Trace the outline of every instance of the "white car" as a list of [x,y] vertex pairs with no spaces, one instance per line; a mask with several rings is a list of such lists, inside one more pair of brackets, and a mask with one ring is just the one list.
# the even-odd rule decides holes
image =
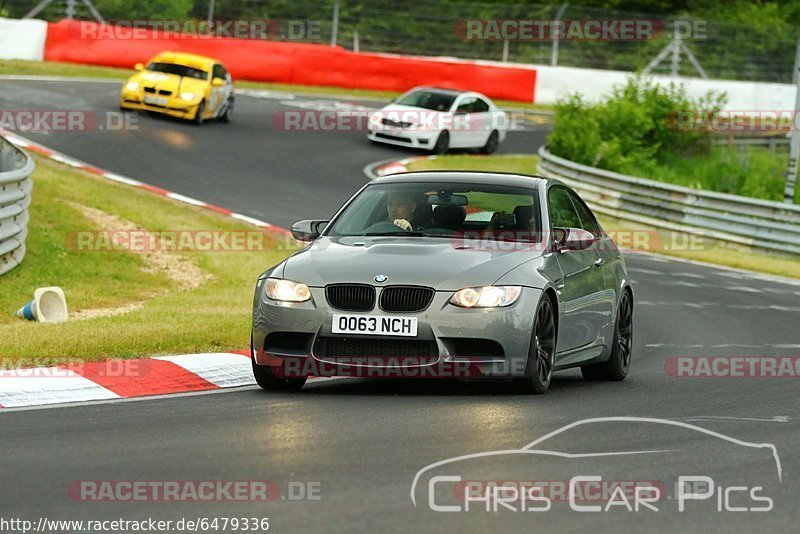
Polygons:
[[389,105],[369,115],[367,138],[372,141],[428,150],[436,154],[442,154],[453,148],[466,148],[477,149],[486,154],[493,153],[506,136],[509,117],[487,97],[479,93],[429,87],[417,87],[396,98]]

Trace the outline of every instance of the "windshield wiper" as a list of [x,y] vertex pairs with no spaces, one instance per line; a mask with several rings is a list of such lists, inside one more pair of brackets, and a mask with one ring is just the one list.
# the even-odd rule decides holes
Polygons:
[[390,231],[386,232],[368,232],[362,235],[367,236],[399,236],[418,237],[422,237],[426,235],[421,232],[409,231]]

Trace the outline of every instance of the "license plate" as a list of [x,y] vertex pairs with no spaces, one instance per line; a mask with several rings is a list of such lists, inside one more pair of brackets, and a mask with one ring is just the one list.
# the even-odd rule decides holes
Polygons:
[[413,337],[417,335],[418,323],[418,318],[412,317],[374,316],[354,315],[334,315],[332,323],[332,332],[336,334],[352,334],[385,335]]
[[167,98],[148,96],[144,96],[144,103],[161,106],[166,106],[168,101]]

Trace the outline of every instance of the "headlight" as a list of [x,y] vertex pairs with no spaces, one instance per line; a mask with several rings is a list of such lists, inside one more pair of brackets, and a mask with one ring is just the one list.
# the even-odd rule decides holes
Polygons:
[[310,300],[311,296],[310,290],[306,284],[296,282],[289,280],[272,278],[268,278],[266,282],[265,291],[267,297],[274,300],[286,302],[302,302]]
[[140,85],[138,82],[134,81],[128,81],[126,85],[126,90],[131,91],[135,91],[139,89]]
[[195,99],[196,95],[194,93],[190,92],[182,92],[180,96],[182,100],[187,101],[191,101],[191,100]]
[[520,297],[522,287],[518,286],[487,286],[483,287],[465,288],[454,293],[449,302],[454,305],[461,307],[471,308],[476,307],[499,307],[508,306],[514,303]]

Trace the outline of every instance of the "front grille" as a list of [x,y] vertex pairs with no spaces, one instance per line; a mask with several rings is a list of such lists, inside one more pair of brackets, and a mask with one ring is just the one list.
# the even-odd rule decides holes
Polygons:
[[167,96],[172,95],[172,91],[170,90],[166,90],[162,89],[157,92],[161,95],[163,95]]
[[153,87],[145,87],[144,90],[147,93],[154,94],[156,91],[157,90]]
[[337,284],[327,286],[325,290],[326,294],[326,298],[330,306],[339,310],[354,311],[368,311],[374,308],[375,298],[375,291],[374,287],[368,285],[346,284]]
[[383,338],[352,338],[318,337],[314,346],[314,355],[319,358],[338,361],[342,363],[379,365],[389,360],[413,359],[419,364],[432,363],[438,360],[439,354],[437,345],[435,341],[389,339]]
[[413,286],[388,286],[381,291],[380,304],[380,308],[385,311],[390,312],[418,312],[424,310],[430,305],[435,293],[432,288]]
[[406,137],[398,136],[382,133],[376,133],[375,136],[379,138],[382,138],[390,140],[400,141],[410,143],[413,141],[410,138]]
[[405,128],[410,128],[413,124],[409,122],[395,121],[384,117],[381,121],[383,125],[394,127]]

